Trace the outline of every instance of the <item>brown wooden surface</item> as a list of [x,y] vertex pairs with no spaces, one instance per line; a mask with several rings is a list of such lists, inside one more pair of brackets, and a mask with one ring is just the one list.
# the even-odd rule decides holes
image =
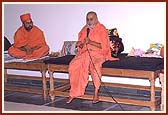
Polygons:
[[[159,91],[162,89],[155,87],[155,79],[158,77],[159,71],[154,71],[156,72],[151,71],[137,70],[125,69],[107,68],[102,68],[102,75],[104,75],[108,77],[112,77],[113,76],[123,78],[129,78],[144,79],[148,79],[150,83],[150,86],[144,86],[125,84],[109,83],[105,83],[106,85],[118,87],[122,87],[134,89],[139,89],[146,90],[150,91],[150,101],[135,100],[131,99],[116,98],[120,104],[121,103],[130,104],[144,106],[149,106],[153,112],[156,108],[156,106],[159,102],[159,101],[155,99],[155,91]],[[51,100],[54,101],[55,96],[59,96],[68,97],[69,94],[66,92],[62,92],[64,91],[61,89],[65,89],[70,87],[68,85],[62,86],[58,88],[54,89],[54,78],[53,73],[55,72],[59,72],[68,73],[68,65],[64,65],[48,64],[48,68],[50,79],[50,92]],[[100,100],[103,101],[114,102],[111,97],[108,97],[100,96]],[[77,98],[79,98],[92,100],[94,96],[90,95],[85,95],[83,96]]]
[[[37,61],[29,62],[16,62],[4,63],[4,70],[5,74],[4,77],[6,84],[7,82],[8,77],[11,78],[19,79],[23,79],[36,80],[40,78],[42,80],[42,84],[43,88],[41,89],[41,93],[39,93],[40,91],[36,89],[33,89],[24,87],[24,88],[12,86],[5,85],[4,88],[4,90],[16,91],[23,92],[32,93],[43,94],[44,100],[46,100],[48,95],[48,93],[46,83],[46,73],[47,67],[44,63],[43,64],[41,60]],[[7,69],[13,69],[22,70],[39,71],[41,72],[41,76],[40,77],[25,75],[19,75],[9,74],[7,73]]]
[[161,106],[161,111],[164,111],[164,106],[165,101],[164,97],[165,99],[164,92],[165,88],[164,90],[165,86],[164,88],[164,74],[162,73],[160,73],[160,77],[159,75],[160,79],[161,85],[162,90],[161,93],[161,104],[160,108]]
[[[138,89],[147,90],[151,92],[151,99],[150,101],[134,100],[130,99],[126,99],[116,98],[117,99],[119,103],[131,104],[135,105],[148,106],[150,107],[152,111],[154,111],[156,106],[159,102],[155,98],[155,91],[159,91],[162,89],[158,87],[155,87],[155,80],[158,76],[159,71],[154,72],[150,71],[136,70],[124,69],[106,68],[102,68],[102,75],[106,75],[109,77],[114,77],[112,76],[119,77],[128,78],[147,79],[150,81],[150,86],[144,86],[127,84],[113,83],[105,83],[105,85],[124,88]],[[55,96],[62,96],[67,97],[69,94],[66,92],[62,92],[65,90],[69,88],[70,87],[69,84],[66,84],[62,86],[54,88],[54,81],[57,80],[61,82],[66,82],[69,80],[56,79],[54,78],[53,73],[55,72],[68,73],[68,65],[62,65],[50,64],[46,65],[41,63],[32,63],[34,62],[28,63],[22,63],[24,62],[18,63],[19,62],[15,63],[8,63],[4,65],[5,69],[17,69],[30,70],[41,71],[42,75],[41,77],[40,77],[43,82],[43,91],[44,99],[45,99],[48,93],[46,86],[46,80],[47,80],[45,75],[46,69],[48,69],[50,78],[50,89],[49,94],[51,98],[52,103],[53,102],[55,98]],[[11,90],[27,92],[39,93],[41,91],[39,91],[35,89],[29,89],[10,87],[5,87],[5,90]],[[29,76],[29,77],[21,75],[22,76],[14,75],[8,75],[7,73],[7,76],[19,79],[26,79],[39,80],[39,76],[38,78],[36,78],[33,76]],[[100,96],[100,100],[103,101],[114,102],[111,97],[108,97]],[[77,98],[79,98],[92,100],[94,96],[90,95],[85,95],[83,96]]]
[[[147,79],[151,79],[151,78],[153,75],[154,73],[154,79],[158,77],[157,75],[158,75],[160,71],[154,71],[156,72],[150,71],[138,70],[124,69],[108,68],[102,68],[102,75],[106,76],[106,75],[110,77],[110,76],[121,77],[132,78]],[[68,73],[68,65],[63,65],[49,64],[48,66],[48,70],[52,71],[53,72],[63,72]]]
[[42,68],[43,63],[32,63],[34,62],[30,63],[18,62],[14,62],[10,63],[5,63],[4,66],[5,69],[14,69],[27,70],[31,70],[40,71]]
[[[127,88],[131,88],[129,89],[134,88],[132,89],[146,90],[150,91],[150,86],[135,85],[128,84],[114,83],[104,82],[100,85],[111,86],[116,87]],[[31,80],[41,80],[41,77],[37,76],[27,76],[21,75],[17,76],[19,75],[8,74],[8,78],[22,79]],[[69,79],[54,78],[54,83],[55,81],[60,82],[64,82],[68,83],[69,81]],[[161,91],[162,90],[161,87],[155,87],[155,91]],[[89,81],[89,84],[93,84],[92,81]],[[46,81],[49,81],[49,78],[46,78]]]

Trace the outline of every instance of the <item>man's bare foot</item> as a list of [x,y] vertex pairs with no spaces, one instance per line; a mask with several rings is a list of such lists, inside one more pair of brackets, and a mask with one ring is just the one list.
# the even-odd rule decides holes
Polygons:
[[65,103],[71,103],[71,101],[75,98],[70,96],[69,95],[67,102]]
[[94,94],[94,95],[92,103],[95,104],[99,102],[99,98],[98,91],[99,93],[98,89],[95,89]]
[[98,95],[94,95],[92,103],[95,104],[99,102],[99,96]]

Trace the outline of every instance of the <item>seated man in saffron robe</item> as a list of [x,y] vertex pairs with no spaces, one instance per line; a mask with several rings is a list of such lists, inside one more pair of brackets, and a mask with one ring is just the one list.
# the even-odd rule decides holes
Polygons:
[[76,44],[76,46],[78,49],[78,53],[70,63],[69,68],[69,76],[71,89],[70,90],[69,97],[67,101],[67,103],[69,103],[76,97],[84,95],[85,89],[87,85],[88,81],[88,76],[89,72],[91,74],[94,86],[94,90],[93,103],[97,103],[99,101],[99,97],[98,92],[100,87],[101,81],[101,73],[102,63],[107,60],[118,60],[118,58],[113,58],[111,57],[110,44],[107,30],[106,30],[105,26],[98,22],[97,14],[95,12],[91,11],[92,12],[88,12],[86,18],[86,24],[79,33],[78,36],[78,40]]
[[46,43],[44,35],[42,30],[40,30],[37,26],[33,25],[33,20],[32,22],[31,15],[28,13],[20,16],[20,18],[22,22],[22,26],[18,28],[19,29],[15,32],[14,39],[14,44],[10,47],[8,51],[10,55],[16,58],[21,58],[29,60],[30,59],[35,59],[48,55],[49,51],[49,48],[47,44]]

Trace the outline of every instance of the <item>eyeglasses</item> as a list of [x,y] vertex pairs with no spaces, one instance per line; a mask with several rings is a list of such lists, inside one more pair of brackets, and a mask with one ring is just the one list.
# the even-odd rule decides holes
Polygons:
[[93,18],[88,18],[85,20],[89,21],[93,21]]

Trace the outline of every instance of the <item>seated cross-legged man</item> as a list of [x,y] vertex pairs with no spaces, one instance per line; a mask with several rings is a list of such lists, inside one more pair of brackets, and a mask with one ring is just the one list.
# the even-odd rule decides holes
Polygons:
[[49,47],[46,43],[44,35],[42,30],[40,30],[37,26],[33,25],[33,20],[32,22],[31,15],[28,13],[20,16],[20,18],[22,22],[22,26],[18,28],[19,29],[15,32],[14,39],[14,43],[8,50],[9,54],[14,57],[17,58],[21,58],[29,60],[30,59],[35,59],[40,58],[44,56],[48,55],[49,51]]

